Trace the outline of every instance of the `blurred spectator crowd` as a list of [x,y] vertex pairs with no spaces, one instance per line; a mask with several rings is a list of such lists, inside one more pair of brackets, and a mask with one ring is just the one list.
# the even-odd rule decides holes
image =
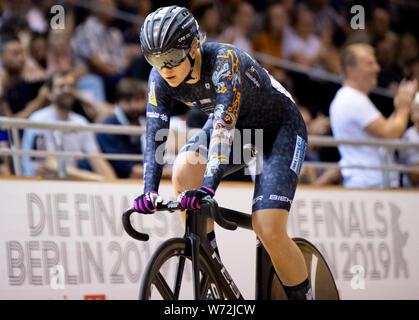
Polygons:
[[[370,96],[376,107],[386,117],[390,116],[394,109],[392,96],[397,96],[402,79],[419,79],[419,25],[416,20],[419,15],[419,3],[415,0],[360,1],[344,0],[188,0],[181,1],[121,0],[0,0],[0,116],[14,117],[46,122],[65,121],[78,124],[97,123],[120,125],[144,125],[147,96],[147,79],[151,68],[142,56],[138,41],[138,32],[145,17],[159,7],[175,4],[189,8],[206,34],[207,40],[233,44],[251,54],[260,53],[295,63],[308,72],[300,73],[260,59],[261,64],[292,93],[306,122],[310,135],[332,136],[329,114],[329,107],[340,84],[317,79],[313,75],[317,72],[340,76],[343,70],[341,60],[345,47],[355,43],[366,43],[373,47],[377,65],[377,86],[386,89],[388,96]],[[27,129],[21,135],[23,149],[28,150],[61,150],[87,153],[93,155],[103,153],[120,153],[141,154],[144,147],[142,137],[123,135],[74,133],[63,137],[53,132],[48,133],[44,130]],[[67,176],[96,179],[109,178],[140,178],[142,174],[141,161],[107,161],[92,157],[85,161],[67,163]],[[53,157],[44,159],[27,156],[23,161],[25,175],[59,176],[60,163]],[[301,183],[322,185],[343,183],[340,171],[308,168],[303,170],[300,179]],[[185,105],[179,103],[170,125],[181,134],[183,128],[197,128],[205,120],[202,115],[189,111]],[[306,161],[337,162],[341,156],[336,148],[312,148],[307,152]],[[419,142],[418,106],[412,112],[407,136],[411,142]],[[350,10],[355,5],[361,5],[365,14],[365,29],[351,25],[355,13]],[[8,157],[0,157],[0,175],[13,174],[13,167]],[[55,4],[64,8],[63,29],[52,24],[52,20],[57,21],[57,11],[50,10]],[[0,129],[0,147],[6,147],[13,141],[9,133]],[[418,185],[418,176],[406,176],[399,178],[406,185]],[[410,157],[409,165],[419,163],[417,154]],[[174,153],[182,146],[174,143]],[[407,158],[406,152],[401,152],[400,159]],[[163,175],[170,178],[170,167]]]

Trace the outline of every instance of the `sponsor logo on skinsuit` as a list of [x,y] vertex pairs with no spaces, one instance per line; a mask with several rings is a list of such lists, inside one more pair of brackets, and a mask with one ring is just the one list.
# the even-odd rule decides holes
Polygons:
[[290,169],[295,172],[298,176],[301,170],[304,159],[306,146],[304,139],[297,135],[296,143],[295,148],[293,159],[292,158]]
[[153,105],[156,106],[157,106],[157,104],[155,92],[155,83],[153,80],[150,84],[149,93],[149,97],[148,102]]

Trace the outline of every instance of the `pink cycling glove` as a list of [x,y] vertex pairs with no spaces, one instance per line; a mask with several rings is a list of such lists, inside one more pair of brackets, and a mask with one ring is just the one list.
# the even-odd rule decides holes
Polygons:
[[156,200],[159,195],[156,191],[151,191],[141,195],[134,200],[134,202],[133,206],[136,211],[143,214],[151,214],[155,212],[156,210]]
[[187,190],[183,192],[179,195],[177,200],[180,204],[183,209],[192,209],[190,210],[199,209],[200,207],[200,202],[203,198],[208,197],[212,198],[215,194],[214,190],[210,188],[203,186],[202,185],[199,189],[189,190]]

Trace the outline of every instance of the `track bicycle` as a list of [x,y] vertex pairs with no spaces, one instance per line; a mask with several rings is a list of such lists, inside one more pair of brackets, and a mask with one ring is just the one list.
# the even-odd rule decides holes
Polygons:
[[[139,295],[139,299],[144,300],[156,299],[171,300],[178,300],[186,297],[184,291],[188,294],[193,294],[193,298],[187,297],[187,299],[203,300],[207,299],[222,300],[229,300],[244,299],[229,273],[207,239],[207,220],[211,219],[224,228],[230,230],[235,230],[239,227],[252,230],[251,215],[219,206],[214,198],[201,201],[200,209],[186,211],[185,233],[183,238],[173,238],[165,241],[156,249],[147,265],[142,278]],[[339,295],[332,273],[324,258],[314,245],[302,238],[292,238],[302,252],[305,260],[314,298],[318,300],[339,300]],[[286,300],[287,298],[281,282],[275,271],[268,254],[258,239],[256,249],[256,289],[255,296],[257,300]],[[130,221],[130,215],[136,211],[132,208],[123,213],[122,220],[124,228],[129,235],[140,242],[149,240],[149,235],[135,230]],[[166,211],[173,212],[181,210],[179,203],[175,201],[157,203],[157,211]],[[184,285],[186,264],[192,269],[192,288]]]

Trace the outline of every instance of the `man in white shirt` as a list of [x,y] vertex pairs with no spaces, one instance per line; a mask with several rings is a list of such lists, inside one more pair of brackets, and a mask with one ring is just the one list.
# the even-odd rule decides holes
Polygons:
[[[74,94],[76,81],[74,75],[70,72],[64,71],[60,71],[53,74],[50,80],[47,84],[50,91],[49,95],[52,105],[33,113],[28,120],[42,122],[49,122],[64,121],[70,123],[84,125],[89,122],[83,117],[71,111],[75,98]],[[43,150],[56,151],[79,152],[87,154],[101,154],[93,132],[83,131],[64,134],[58,131],[30,128],[24,130],[22,145],[22,150]],[[88,171],[84,170],[79,170],[77,160],[72,158],[60,159],[57,164],[54,157],[49,157],[45,160],[41,158],[35,159],[31,157],[25,156],[22,160],[25,175],[29,176],[36,175],[40,175],[46,177],[52,177],[58,173],[60,164],[66,168],[67,176],[78,178],[84,178],[98,180],[105,178],[111,179],[116,178],[114,171],[106,159],[100,158],[93,158],[89,159],[89,163],[93,170],[97,175],[92,174]]]
[[[397,94],[394,99],[394,111],[388,119],[383,116],[368,97],[369,92],[377,85],[377,75],[380,69],[374,54],[374,50],[370,45],[362,44],[354,44],[347,47],[343,53],[341,59],[344,78],[343,86],[337,92],[330,106],[330,119],[334,138],[366,141],[373,138],[396,139],[400,138],[406,129],[408,123],[409,111],[414,95],[417,90],[417,81],[407,81],[403,80],[400,84]],[[386,186],[386,179],[391,187],[398,187],[398,175],[395,171],[387,174],[377,170],[353,169],[347,168],[341,170],[345,187],[354,188],[381,188]],[[340,145],[338,148],[341,155],[340,165],[345,166],[351,165],[372,166],[380,166],[394,163],[393,154],[384,155],[377,147]]]

